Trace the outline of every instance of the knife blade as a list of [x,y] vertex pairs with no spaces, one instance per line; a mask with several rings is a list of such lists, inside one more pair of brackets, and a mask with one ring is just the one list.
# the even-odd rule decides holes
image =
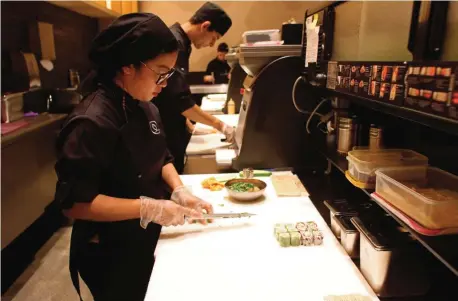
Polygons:
[[[189,218],[194,220],[205,219],[210,219],[229,218],[236,218],[251,217],[257,215],[250,213],[245,212],[241,213],[222,213],[206,214],[202,214],[204,215],[200,218]],[[188,218],[190,217],[185,217]]]

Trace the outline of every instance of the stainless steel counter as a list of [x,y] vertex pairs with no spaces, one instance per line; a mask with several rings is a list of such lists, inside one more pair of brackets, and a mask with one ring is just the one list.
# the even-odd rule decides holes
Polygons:
[[217,85],[191,85],[190,88],[192,94],[218,94],[227,93],[228,89],[228,85],[226,84],[219,84]]

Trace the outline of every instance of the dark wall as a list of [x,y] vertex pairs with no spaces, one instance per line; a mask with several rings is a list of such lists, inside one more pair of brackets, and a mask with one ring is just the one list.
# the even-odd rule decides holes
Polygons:
[[[49,88],[68,87],[68,69],[75,69],[79,71],[81,80],[90,69],[90,62],[86,57],[92,40],[98,32],[98,26],[97,19],[84,16],[68,10],[53,5],[43,1],[24,2],[20,1],[10,2],[1,1],[1,34],[2,62],[2,93],[27,89],[27,73],[12,74],[10,54],[19,51],[29,52],[29,23],[40,21],[53,24],[54,30],[54,38],[56,57],[53,70],[49,72],[42,68],[39,64],[42,87]],[[38,63],[41,58],[37,57]]]

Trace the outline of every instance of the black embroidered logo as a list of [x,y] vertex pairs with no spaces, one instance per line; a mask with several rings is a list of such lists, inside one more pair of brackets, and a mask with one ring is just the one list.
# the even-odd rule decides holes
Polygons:
[[160,130],[158,126],[156,121],[150,121],[149,123],[151,132],[156,135],[160,134]]

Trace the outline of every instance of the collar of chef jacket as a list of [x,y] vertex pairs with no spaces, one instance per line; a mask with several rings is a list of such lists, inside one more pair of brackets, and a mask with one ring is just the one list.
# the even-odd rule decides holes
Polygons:
[[176,68],[180,70],[185,73],[189,73],[189,59],[192,51],[191,42],[188,36],[184,31],[179,23],[176,23],[170,27],[170,29],[174,35],[178,42],[179,46],[179,51],[177,60],[176,64]]

